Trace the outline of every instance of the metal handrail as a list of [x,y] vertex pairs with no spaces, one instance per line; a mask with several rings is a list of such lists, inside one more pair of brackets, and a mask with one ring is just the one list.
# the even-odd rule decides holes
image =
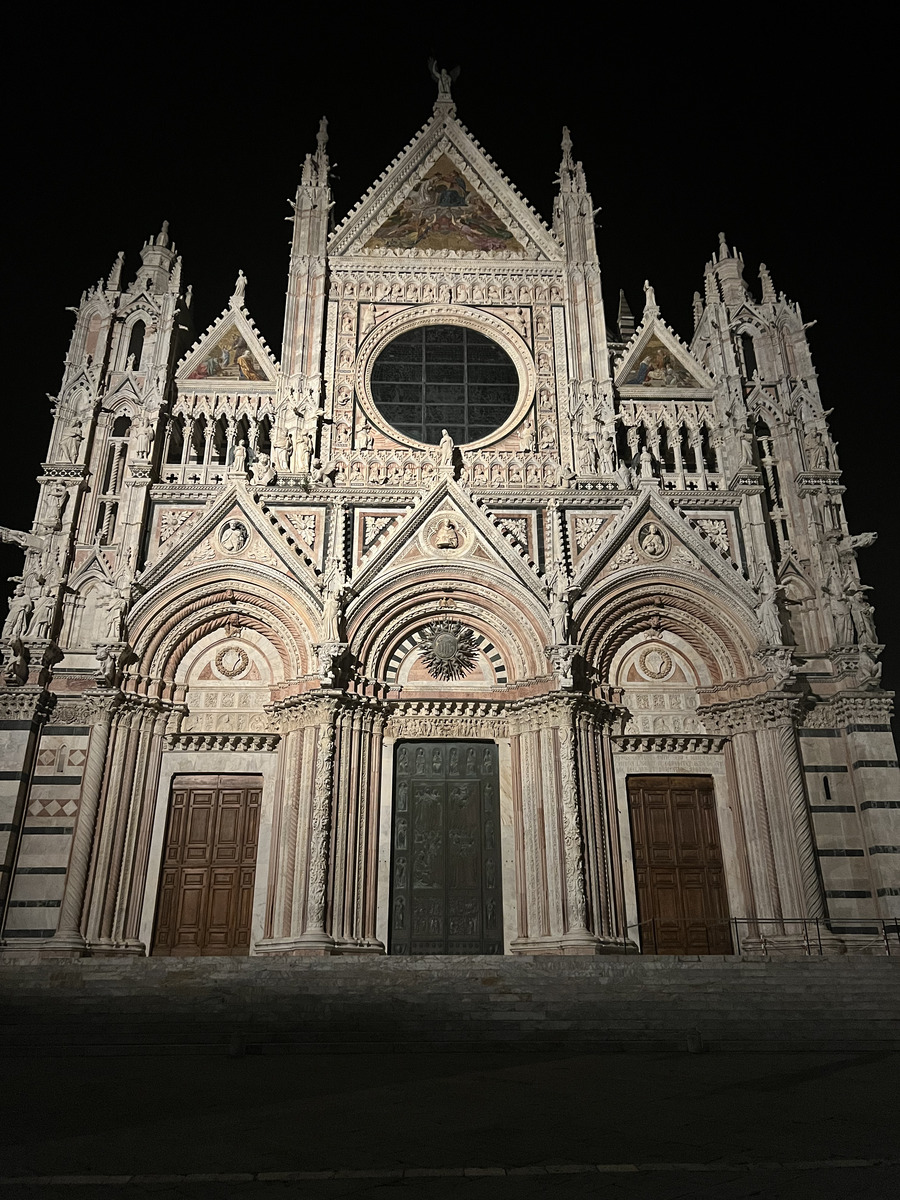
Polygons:
[[[669,925],[704,927],[707,954],[722,953],[711,949],[710,932],[727,928],[732,954],[752,952],[768,957],[770,952],[785,953],[784,938],[799,938],[798,948],[807,956],[822,956],[829,952],[829,938],[844,935],[869,935],[870,940],[857,946],[844,944],[844,953],[900,955],[900,918],[812,918],[804,917],[760,918],[652,918],[627,925],[625,941],[625,953],[660,954],[660,928]],[[679,953],[692,953],[683,949]]]

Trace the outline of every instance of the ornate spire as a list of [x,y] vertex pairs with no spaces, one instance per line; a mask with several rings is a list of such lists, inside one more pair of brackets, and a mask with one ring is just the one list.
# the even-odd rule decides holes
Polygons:
[[635,325],[634,316],[629,306],[623,289],[620,289],[617,323],[620,337],[622,341],[628,342],[634,333]]
[[119,291],[121,288],[121,280],[124,261],[124,251],[119,251],[109,274],[106,286],[108,291]]
[[562,140],[561,144],[563,152],[560,171],[570,171],[574,169],[574,162],[572,156],[572,141],[568,127],[564,126],[562,133]]
[[705,299],[707,305],[715,304],[721,300],[720,292],[717,279],[712,264],[710,264],[707,269],[704,276],[705,292]]
[[317,137],[316,163],[318,170],[318,180],[320,186],[326,186],[327,180],[329,163],[326,148],[328,140],[327,126],[328,122],[326,116],[321,117]]
[[762,303],[776,303],[776,293],[771,275],[765,263],[761,263],[759,269],[759,275],[762,285]]
[[166,219],[162,223],[161,231],[155,240],[155,244],[160,247],[164,248],[168,246],[169,242],[168,229],[169,223]]
[[693,295],[693,307],[694,327],[695,331],[698,328],[703,315],[704,307],[702,299],[699,292],[695,291]]

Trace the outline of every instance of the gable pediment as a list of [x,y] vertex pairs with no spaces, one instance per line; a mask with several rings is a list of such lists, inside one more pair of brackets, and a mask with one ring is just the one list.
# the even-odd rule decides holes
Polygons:
[[653,397],[699,395],[708,396],[714,385],[707,371],[665,323],[654,317],[642,323],[615,366],[615,381],[620,394],[627,397]]
[[535,260],[562,261],[563,253],[550,230],[455,117],[437,113],[330,236],[329,254],[367,257],[431,255],[462,257],[490,257],[494,255]]
[[648,488],[632,507],[623,511],[605,526],[599,538],[586,551],[578,563],[575,584],[583,591],[601,581],[631,571],[646,573],[650,569],[687,573],[696,581],[698,576],[724,584],[750,607],[755,607],[758,598],[737,564],[719,551],[709,537],[704,537],[691,521]]
[[388,574],[421,562],[444,564],[451,569],[467,561],[494,565],[505,573],[514,575],[532,591],[542,591],[540,575],[513,539],[454,482],[441,480],[427,496],[411,509],[397,512],[367,553],[363,553],[353,582],[354,590],[358,595],[372,584],[383,580]]
[[268,384],[275,386],[279,369],[279,365],[245,310],[230,305],[195,344],[179,365],[176,376],[180,388],[193,385],[207,386],[212,382],[217,390],[256,390]]
[[301,582],[312,592],[318,593],[317,569],[313,560],[282,522],[272,518],[241,483],[226,489],[206,511],[190,520],[160,547],[160,556],[135,580],[143,593],[179,573],[201,566],[247,566],[255,564],[271,568]]

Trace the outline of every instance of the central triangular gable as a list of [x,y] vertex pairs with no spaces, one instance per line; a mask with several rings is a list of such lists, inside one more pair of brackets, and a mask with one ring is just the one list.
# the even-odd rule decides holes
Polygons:
[[561,261],[563,253],[552,232],[455,117],[437,112],[330,236],[329,255],[369,256],[444,252],[459,255],[505,254],[537,260]]
[[470,251],[488,251],[507,250],[521,254],[523,247],[489,205],[479,194],[465,174],[447,154],[443,154],[407,194],[391,215],[365,244],[364,249],[408,249]]

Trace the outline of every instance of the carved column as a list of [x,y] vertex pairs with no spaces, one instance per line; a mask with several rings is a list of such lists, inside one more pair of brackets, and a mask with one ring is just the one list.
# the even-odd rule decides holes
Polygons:
[[121,694],[95,693],[86,694],[94,703],[97,718],[93,726],[83,777],[78,818],[73,839],[57,932],[42,945],[49,951],[83,953],[87,947],[81,929],[84,900],[101,792],[104,776],[112,718],[115,709],[121,701]]
[[118,884],[126,828],[125,815],[126,798],[129,794],[136,752],[136,739],[132,728],[139,714],[124,712],[120,709],[115,718],[111,731],[109,754],[111,768],[106,774],[104,794],[94,846],[89,893],[84,930],[86,940],[93,953],[108,953],[114,949],[111,934],[112,916]]
[[299,779],[302,763],[304,732],[301,728],[284,731],[281,744],[282,768],[277,836],[274,847],[272,918],[271,928],[266,932],[269,938],[286,938],[291,936],[299,818]]
[[531,940],[548,936],[550,929],[545,853],[543,794],[535,774],[539,758],[535,733],[528,722],[516,720],[513,725],[514,736],[511,745],[514,776],[518,778],[521,803],[516,812],[516,852],[518,891],[518,936],[512,947],[526,953],[531,952]]
[[383,951],[383,944],[374,937],[374,893],[371,902],[372,921],[366,922],[367,892],[374,891],[370,873],[377,870],[377,844],[372,848],[373,829],[372,809],[377,813],[378,781],[372,779],[373,737],[373,714],[365,700],[354,698],[352,706],[339,713],[335,759],[335,822],[331,871],[333,883],[332,906],[332,935],[342,950],[358,953]]
[[[382,952],[386,952],[386,947],[376,936],[378,867],[379,859],[379,828],[383,741],[385,718],[383,712],[370,713],[368,779],[364,782],[365,792],[365,820],[366,838],[365,853],[362,857],[363,885],[358,901],[361,910],[360,929],[364,944]],[[361,829],[364,816],[361,812]]]
[[335,740],[335,716],[330,711],[319,728],[316,755],[316,779],[311,822],[306,926],[300,940],[313,946],[330,947],[334,945],[333,939],[325,930],[327,877],[328,873],[328,856],[331,827]]
[[147,950],[139,936],[153,822],[157,798],[157,791],[163,742],[169,719],[168,712],[150,709],[143,718],[130,795],[127,825],[113,926],[113,940],[131,953],[142,954]]
[[807,931],[803,924],[790,925],[791,918],[816,918],[825,914],[812,830],[794,724],[795,697],[772,693],[713,711],[711,716],[732,732],[732,749],[743,823],[755,912],[747,915],[766,920],[758,932],[766,938],[805,939]]
[[781,918],[781,909],[768,815],[755,735],[752,730],[733,732],[730,744],[737,792],[740,803],[739,811],[744,831],[744,839],[751,892],[753,899],[753,913],[737,915],[755,916],[769,920]]
[[808,801],[804,781],[802,763],[800,757],[794,720],[782,718],[773,731],[778,739],[779,763],[786,783],[786,800],[789,807],[800,878],[801,899],[804,905],[802,915],[810,917],[824,917],[825,909],[818,869]]
[[[553,699],[523,713],[518,740],[522,765],[523,829],[528,907],[527,933],[522,933],[510,948],[519,953],[597,953],[600,939],[589,930],[585,881],[581,802],[578,785],[579,769],[575,706],[572,700]],[[536,929],[536,917],[542,924]]]
[[583,709],[578,713],[579,753],[579,784],[583,800],[585,880],[588,909],[588,927],[596,932],[600,943],[607,952],[617,953],[625,950],[625,917],[621,856],[611,748],[609,739],[614,710],[599,706],[592,711]]

